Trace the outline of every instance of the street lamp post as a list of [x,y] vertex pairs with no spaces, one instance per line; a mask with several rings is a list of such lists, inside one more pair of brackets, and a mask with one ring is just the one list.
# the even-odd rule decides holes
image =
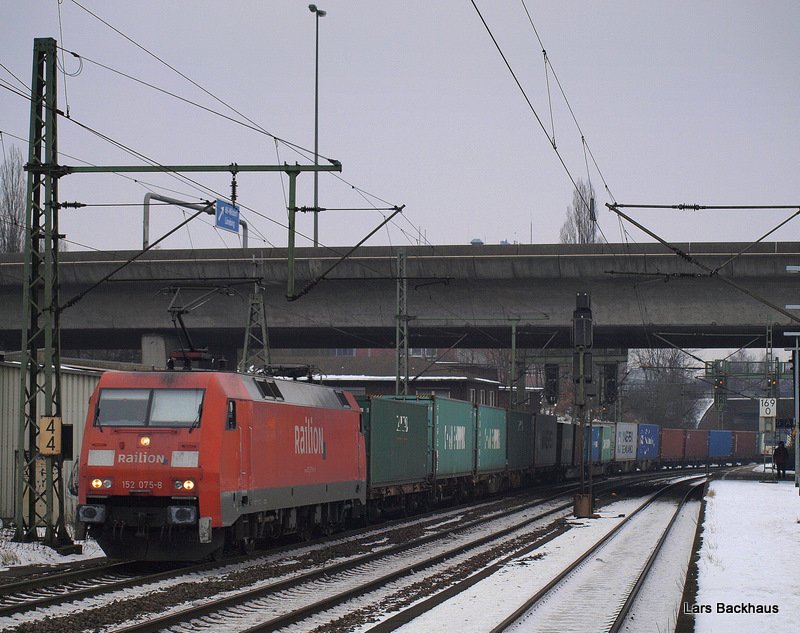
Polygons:
[[[324,17],[326,12],[320,9],[314,4],[309,4],[309,10],[316,15],[315,59],[315,119],[314,142],[314,165],[318,166],[318,79],[319,75],[318,71],[319,63],[319,18]],[[314,171],[314,205],[313,214],[314,218],[313,223],[313,246],[317,248],[319,244],[318,235],[318,217],[319,213],[318,196],[318,172]]]

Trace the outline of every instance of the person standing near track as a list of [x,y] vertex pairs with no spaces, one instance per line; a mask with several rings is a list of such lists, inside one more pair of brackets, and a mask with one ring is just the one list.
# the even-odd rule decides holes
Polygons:
[[781,481],[785,478],[786,472],[786,465],[788,458],[788,451],[783,442],[781,440],[773,452],[773,462],[778,472],[778,477]]

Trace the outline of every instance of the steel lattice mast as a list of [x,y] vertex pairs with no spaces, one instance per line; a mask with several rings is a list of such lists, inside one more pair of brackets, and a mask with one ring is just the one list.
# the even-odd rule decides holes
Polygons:
[[58,219],[57,108],[56,40],[49,38],[37,38],[34,44],[27,186],[22,333],[22,353],[20,373],[20,403],[17,444],[16,528],[15,540],[34,540],[40,537],[38,528],[44,528],[44,542],[53,547],[71,543],[64,522],[64,489],[62,473],[63,459],[60,446],[61,398],[58,293]]

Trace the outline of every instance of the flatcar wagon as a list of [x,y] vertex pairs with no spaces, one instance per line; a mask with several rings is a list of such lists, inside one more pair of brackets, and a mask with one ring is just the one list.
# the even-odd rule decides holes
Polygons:
[[361,408],[362,426],[366,441],[368,486],[367,497],[371,519],[377,519],[386,512],[413,511],[429,504],[431,475],[429,453],[430,432],[427,407],[418,402],[358,396],[357,401]]
[[520,411],[508,410],[507,415],[507,461],[509,485],[513,488],[519,487],[528,477],[533,468],[534,446],[534,418],[532,414]]
[[712,430],[708,432],[708,458],[730,458],[733,453],[733,432],[725,430]]
[[308,536],[314,530],[341,526],[349,517],[363,512],[366,495],[365,445],[360,428],[360,410],[352,395],[339,390],[301,382],[284,381],[225,372],[106,372],[90,400],[80,460],[78,521],[111,557],[143,559],[195,560],[219,553],[225,545],[250,549],[255,541],[293,533]]

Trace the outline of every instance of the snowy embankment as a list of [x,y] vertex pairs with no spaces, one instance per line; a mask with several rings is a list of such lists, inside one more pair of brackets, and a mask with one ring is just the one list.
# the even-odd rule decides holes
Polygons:
[[696,614],[696,633],[783,631],[800,631],[800,565],[800,498],[793,482],[725,481],[714,481],[709,487],[698,569],[698,593],[695,604],[683,605]]

